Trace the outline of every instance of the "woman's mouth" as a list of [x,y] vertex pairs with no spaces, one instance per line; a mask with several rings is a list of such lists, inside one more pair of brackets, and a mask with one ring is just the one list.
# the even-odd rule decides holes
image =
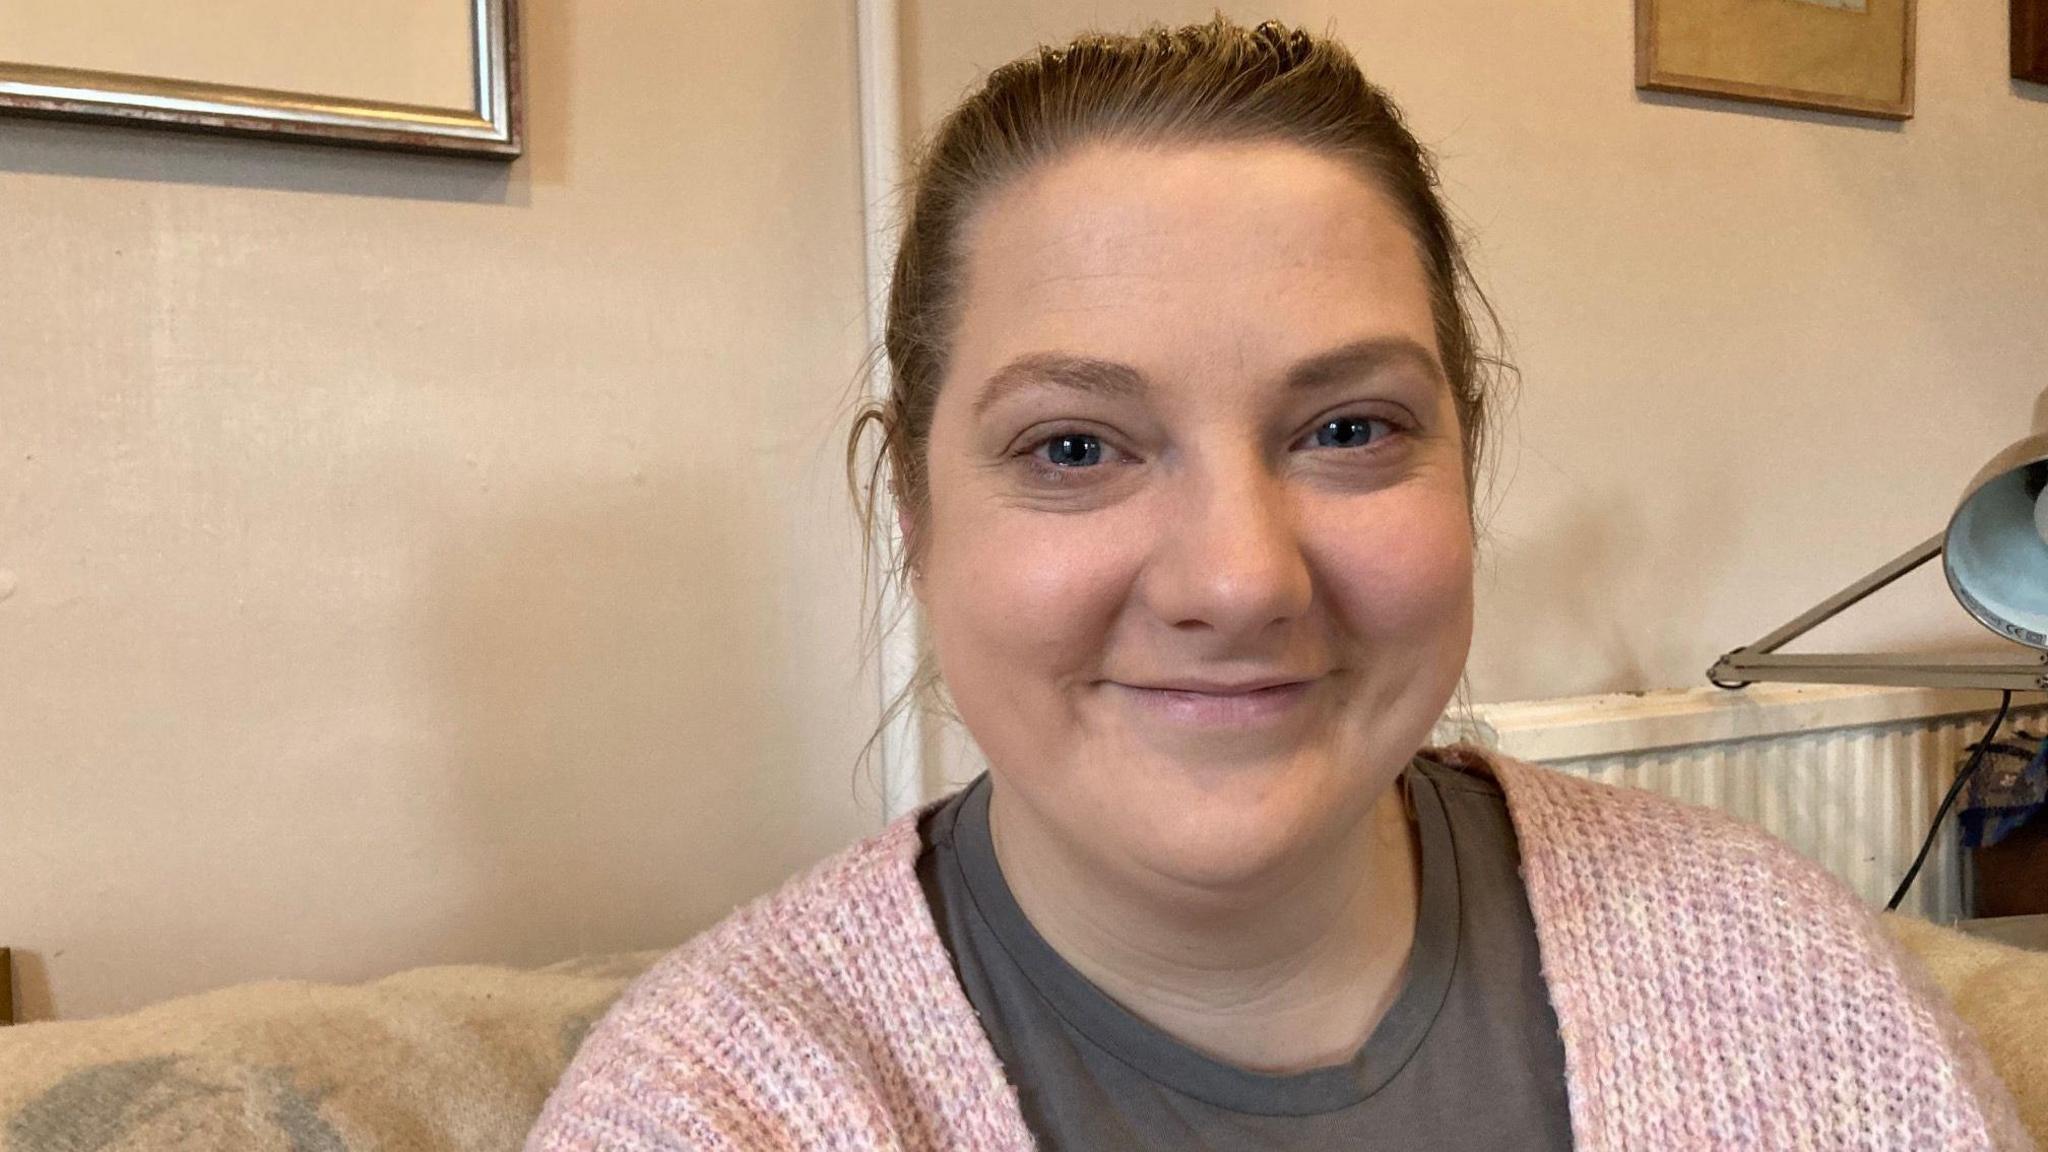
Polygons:
[[1235,684],[1182,681],[1143,684],[1107,681],[1111,689],[1150,716],[1178,725],[1214,728],[1242,728],[1269,725],[1288,719],[1302,706],[1321,677],[1303,679],[1246,681]]

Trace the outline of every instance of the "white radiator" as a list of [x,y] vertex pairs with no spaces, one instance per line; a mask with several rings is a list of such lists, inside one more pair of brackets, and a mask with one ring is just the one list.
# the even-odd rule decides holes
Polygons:
[[[1515,756],[1603,782],[1635,786],[1717,809],[1761,826],[1840,877],[1865,899],[1881,907],[1905,873],[1969,745],[1981,738],[1997,706],[1998,694],[1823,686],[1756,685],[1734,693],[1715,688],[1482,706],[1460,727],[1465,735]],[[1950,816],[1902,910],[1943,923],[1967,915],[1968,879]],[[2048,710],[2039,695],[2016,696],[2002,735],[2019,726],[2039,735]]]

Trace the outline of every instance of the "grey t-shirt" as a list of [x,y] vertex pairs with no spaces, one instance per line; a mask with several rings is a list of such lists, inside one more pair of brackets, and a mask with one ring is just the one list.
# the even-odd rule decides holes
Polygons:
[[1571,1148],[1561,1039],[1540,969],[1533,923],[1518,870],[1518,847],[1501,792],[1491,779],[1420,758],[1405,772],[1420,838],[1420,904],[1407,977],[1396,999],[1361,1049],[1346,1063],[1288,1075],[1257,1074],[1209,1058],[1124,1010],[1062,959],[1028,922],[1003,878],[988,830],[989,781],[982,777],[926,818],[918,874],[964,988],[1020,1097],[1025,1120],[1043,1148],[1120,1150],[1437,1149],[1539,1151]]

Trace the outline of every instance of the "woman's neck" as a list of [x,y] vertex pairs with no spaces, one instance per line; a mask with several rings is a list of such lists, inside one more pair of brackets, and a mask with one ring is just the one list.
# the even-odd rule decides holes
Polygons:
[[998,781],[989,814],[999,863],[1020,908],[1049,944],[1090,981],[1129,1011],[1199,1051],[1233,1066],[1268,1073],[1287,1073],[1344,1062],[1362,1045],[1402,989],[1420,901],[1417,841],[1399,785],[1389,787],[1355,827],[1310,859],[1292,860],[1243,890],[1178,894],[1142,884],[1104,884],[1102,871],[1068,853],[1022,804],[1009,804]]

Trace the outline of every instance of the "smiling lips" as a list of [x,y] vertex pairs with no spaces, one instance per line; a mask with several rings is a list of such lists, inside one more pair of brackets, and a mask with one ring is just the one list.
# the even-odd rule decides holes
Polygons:
[[1230,683],[1194,680],[1178,680],[1142,685],[1111,681],[1113,686],[1150,714],[1173,723],[1205,727],[1254,727],[1286,719],[1307,698],[1312,688],[1320,681],[1319,677],[1269,677]]

